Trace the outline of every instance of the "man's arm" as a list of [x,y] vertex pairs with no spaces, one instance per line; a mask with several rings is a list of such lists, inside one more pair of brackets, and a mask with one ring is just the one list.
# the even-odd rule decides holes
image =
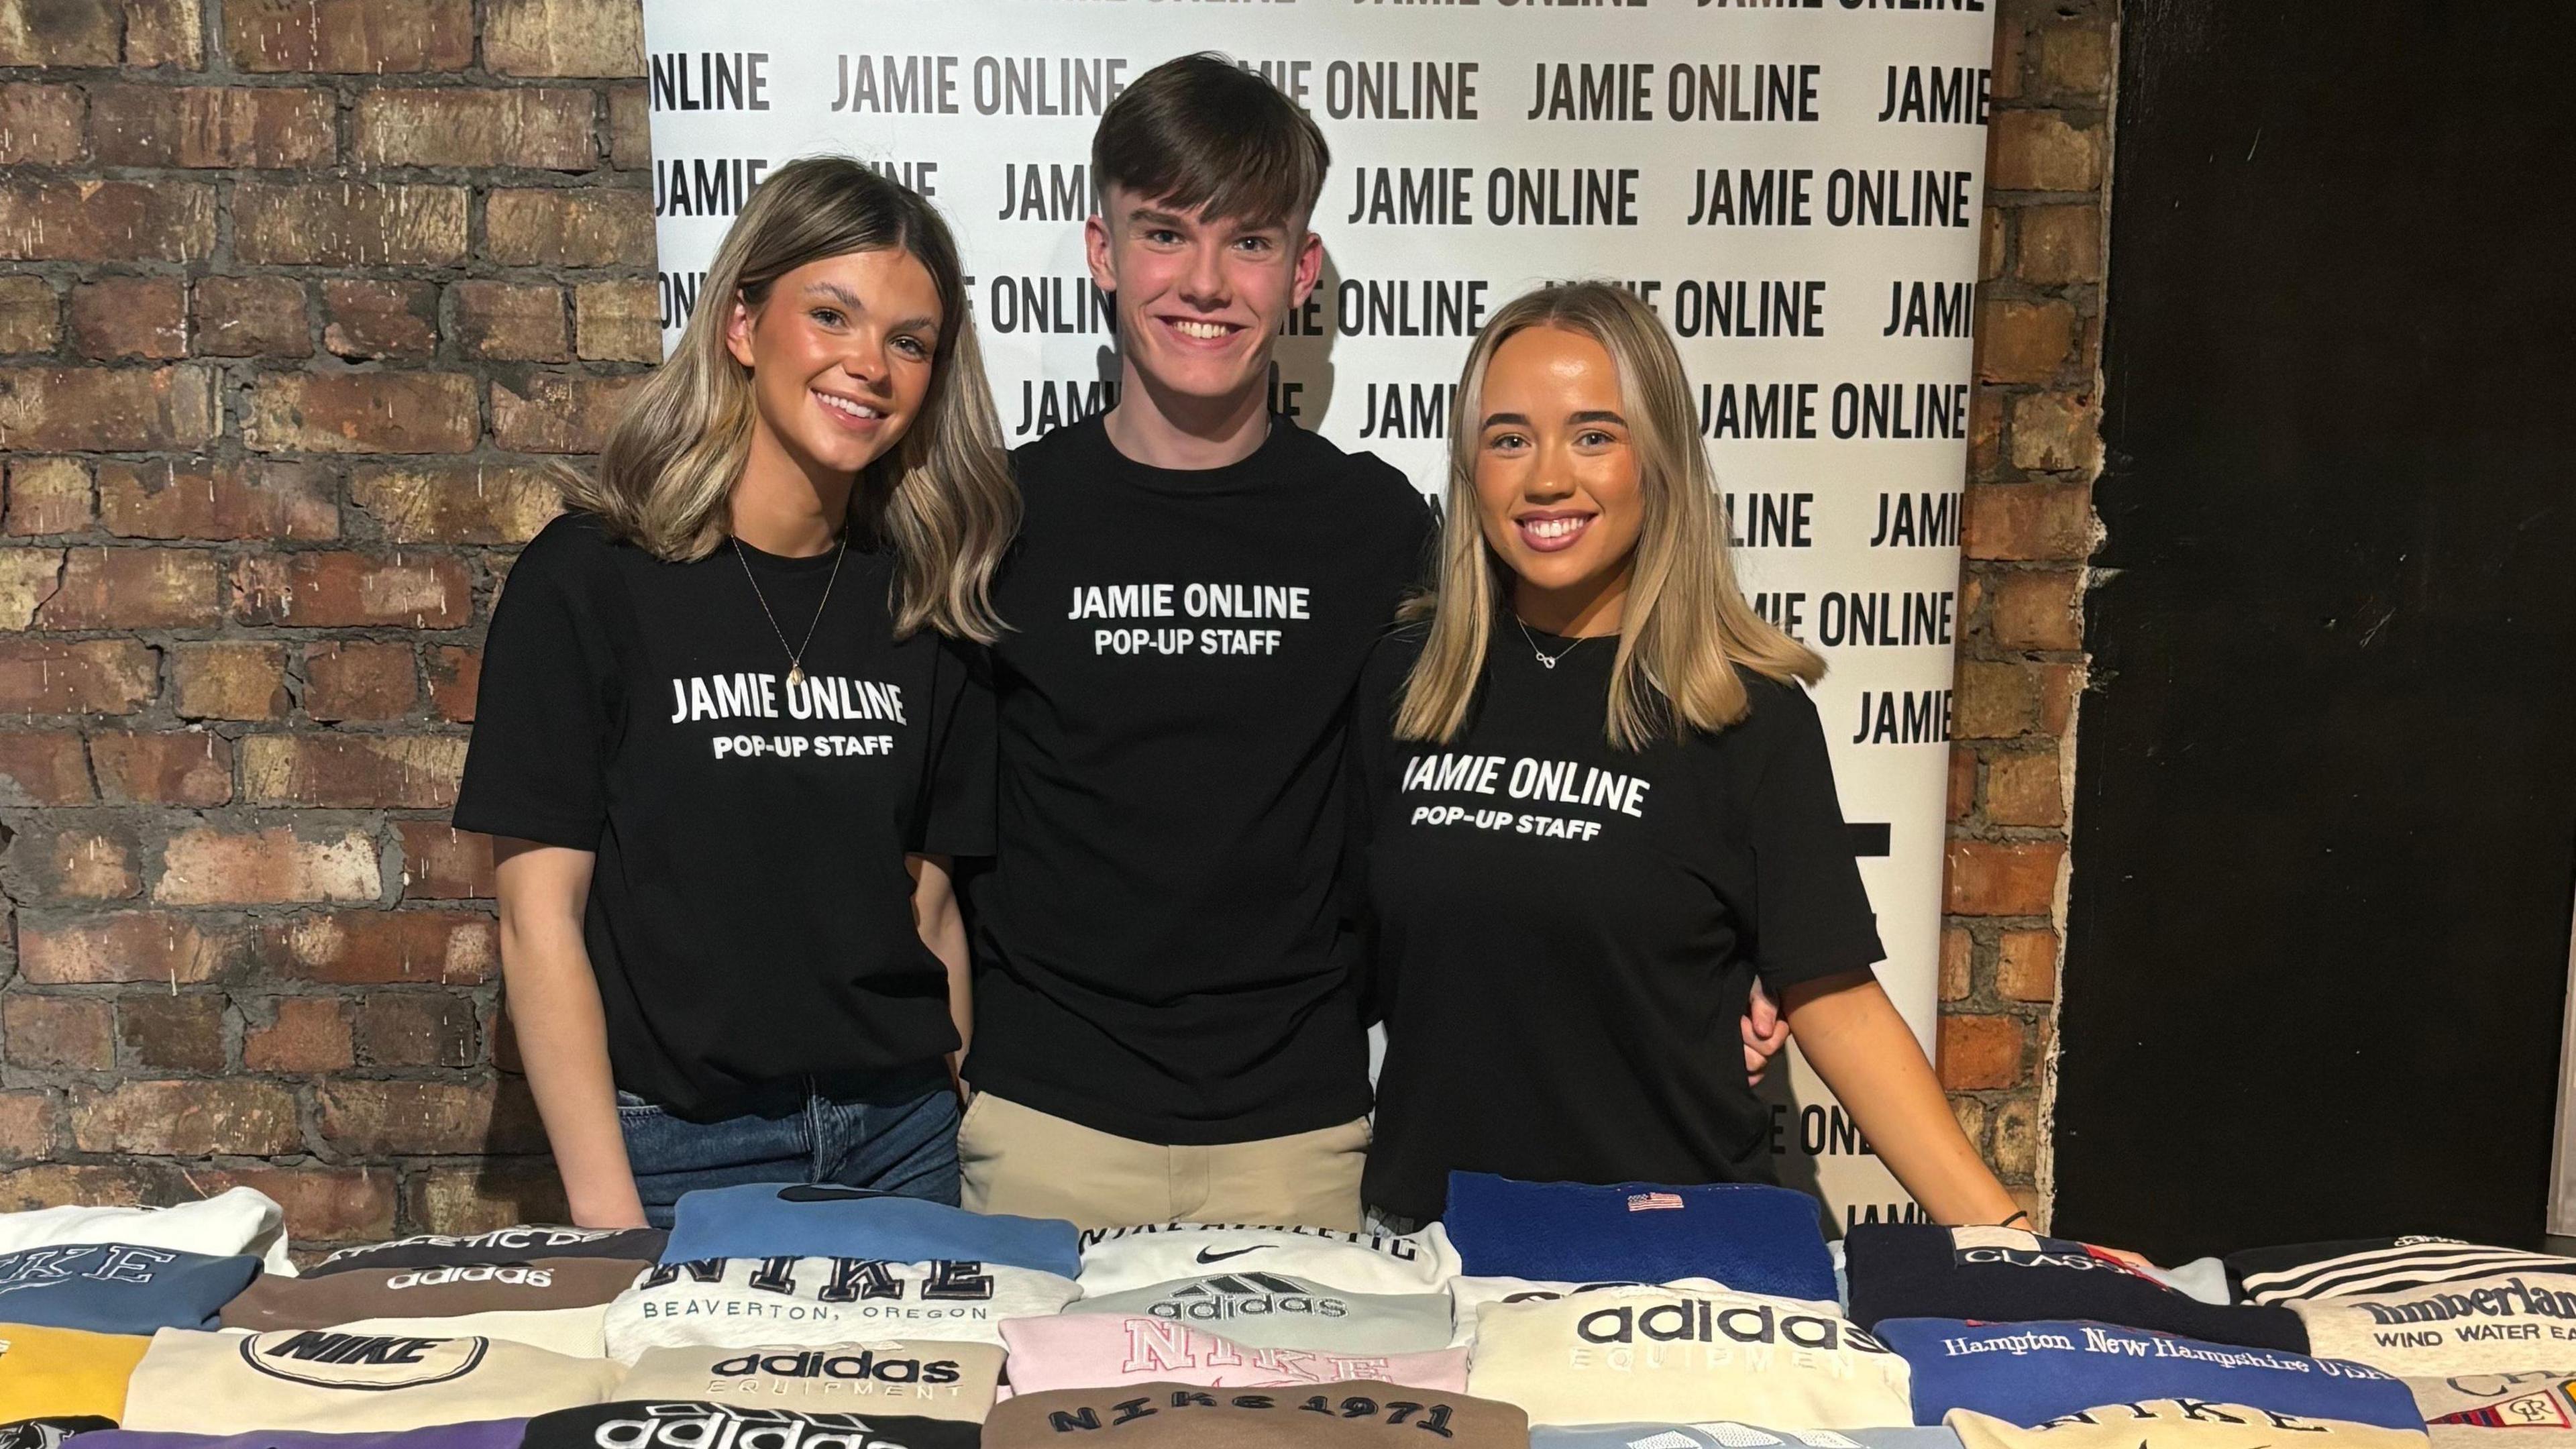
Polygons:
[[619,1126],[601,997],[583,937],[583,919],[596,855],[592,852],[498,837],[494,842],[502,960],[509,1015],[529,1082],[564,1184],[574,1224],[587,1227],[639,1227],[647,1224]]

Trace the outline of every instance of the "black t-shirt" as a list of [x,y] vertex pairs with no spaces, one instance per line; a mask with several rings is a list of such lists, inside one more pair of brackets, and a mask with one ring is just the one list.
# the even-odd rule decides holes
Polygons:
[[1408,627],[1379,646],[1360,688],[1356,765],[1370,837],[1365,867],[1376,967],[1390,1035],[1364,1189],[1371,1205],[1416,1220],[1440,1216],[1453,1168],[1539,1181],[1697,1183],[1771,1180],[1767,1115],[1745,1080],[1737,1026],[1757,974],[1768,988],[1866,969],[1883,955],[1836,797],[1820,719],[1802,689],[1745,673],[1751,712],[1730,728],[1625,753],[1604,735],[1615,639],[1533,638],[1559,664],[1546,668],[1508,617],[1494,633],[1478,701],[1458,739],[1438,746],[1392,738],[1393,710],[1424,633]]
[[[743,1110],[763,1086],[813,1075],[884,1071],[928,1062],[957,1047],[943,967],[916,934],[905,854],[986,855],[992,847],[992,705],[967,653],[926,631],[896,643],[888,614],[892,557],[852,546],[825,601],[833,554],[790,560],[728,543],[697,563],[671,564],[608,537],[596,517],[569,514],[546,527],[512,568],[487,640],[475,729],[454,818],[460,828],[597,852],[584,933],[601,991],[616,1084],[682,1115],[707,1121]],[[788,685],[788,657],[760,597],[793,641],[824,611],[803,662],[805,683]]]
[[1351,690],[1404,589],[1419,576],[1433,516],[1400,473],[1369,455],[1352,455],[1280,418],[1255,454],[1226,468],[1174,472],[1125,459],[1097,417],[1059,430],[1014,453],[1026,518],[996,595],[1008,632],[994,652],[1000,723],[1000,853],[971,892],[977,956],[977,1027],[967,1072],[980,1089],[1098,1130],[1167,1145],[1245,1141],[1323,1127],[1367,1111],[1366,1046],[1350,972],[1354,954],[1339,866],[1346,825],[1341,777]]

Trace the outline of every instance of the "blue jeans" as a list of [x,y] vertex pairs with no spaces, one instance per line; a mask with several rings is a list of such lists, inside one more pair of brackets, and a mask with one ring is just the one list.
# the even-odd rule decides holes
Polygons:
[[671,1226],[673,1206],[683,1192],[753,1183],[822,1183],[864,1188],[955,1205],[961,1188],[955,1138],[961,1110],[944,1069],[934,1064],[927,1071],[905,1072],[862,1083],[818,1083],[812,1077],[789,1085],[785,1100],[758,1112],[706,1124],[683,1120],[629,1092],[617,1092],[618,1113],[629,1161],[648,1221],[657,1228]]

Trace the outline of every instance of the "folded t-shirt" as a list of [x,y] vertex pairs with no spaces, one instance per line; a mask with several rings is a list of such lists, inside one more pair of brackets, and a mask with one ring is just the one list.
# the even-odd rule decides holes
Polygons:
[[1912,1364],[1914,1413],[1919,1423],[1938,1423],[1953,1409],[1966,1409],[2027,1427],[2108,1403],[2160,1398],[2236,1403],[2286,1414],[2399,1428],[2421,1428],[2406,1386],[2391,1375],[2358,1363],[2079,1322],[1972,1324],[1948,1318],[1883,1319],[1876,1336]]
[[0,1313],[13,1321],[106,1333],[148,1335],[162,1327],[209,1328],[223,1306],[262,1273],[259,1258],[246,1254],[217,1257],[178,1250],[130,1244],[53,1244],[0,1254]]
[[324,1329],[205,1333],[171,1329],[156,1334],[134,1371],[123,1422],[128,1429],[238,1435],[263,1430],[392,1431],[487,1419],[522,1417],[605,1400],[623,1374],[621,1366],[603,1359],[581,1359],[503,1340],[360,1335]]
[[1255,1270],[1330,1285],[1347,1291],[1382,1294],[1416,1294],[1441,1290],[1460,1270],[1458,1257],[1440,1224],[1406,1236],[1302,1227],[1172,1223],[1083,1231],[1081,1281],[1086,1296],[1123,1292],[1210,1273]]
[[2364,1295],[2518,1273],[2576,1274],[2576,1259],[2432,1236],[2401,1236],[2331,1241],[2246,1250],[2227,1255],[2223,1263],[2242,1300],[2259,1304],[2284,1303],[2306,1298]]
[[102,1334],[76,1330],[0,1322],[0,1422],[35,1417],[94,1415],[121,1420],[125,1415],[129,1379],[151,1340],[143,1336]]
[[1355,1294],[1313,1280],[1255,1270],[1198,1277],[1076,1300],[1066,1312],[1145,1315],[1202,1328],[1250,1346],[1370,1353],[1417,1353],[1452,1346],[1453,1302],[1446,1293]]
[[1968,1410],[1954,1410],[1945,1421],[1967,1449],[2276,1449],[2290,1443],[2322,1449],[2428,1449],[2424,1430],[2382,1427],[2295,1415],[2237,1404],[2164,1398],[2100,1406],[2029,1428]]
[[1756,1422],[1828,1428],[1900,1426],[1910,1423],[1907,1363],[1869,1333],[1810,1302],[1665,1285],[1600,1288],[1558,1299],[1492,1304],[1483,1309],[1469,1382],[1470,1392],[1519,1404],[1536,1424],[1579,1425],[1649,1421],[1684,1423],[1739,1417]]
[[56,1244],[113,1243],[171,1249],[215,1258],[247,1254],[261,1259],[266,1271],[292,1277],[297,1271],[288,1254],[283,1210],[277,1202],[253,1188],[235,1187],[209,1198],[168,1207],[104,1207],[72,1205],[0,1214],[0,1253]]
[[121,1430],[84,1436],[78,1449],[519,1449],[526,1421],[520,1418],[452,1423],[412,1430],[364,1432],[260,1431],[229,1435]]
[[1910,1426],[1839,1429],[1770,1429],[1725,1420],[1693,1424],[1625,1424],[1584,1427],[1544,1426],[1531,1431],[1531,1449],[1961,1449],[1958,1437],[1943,1427]]
[[803,1411],[907,1415],[981,1423],[992,1407],[1005,1357],[1000,1347],[987,1343],[878,1340],[821,1346],[775,1345],[747,1348],[701,1346],[652,1349],[639,1357],[618,1390],[622,1398],[760,1404]]
[[608,1258],[546,1258],[520,1262],[418,1267],[357,1266],[295,1279],[264,1278],[222,1306],[221,1326],[254,1330],[335,1326],[360,1319],[449,1317],[466,1314],[539,1311],[602,1306],[632,1285],[644,1270],[642,1263]]
[[2304,1321],[2313,1352],[2358,1360],[2402,1377],[2439,1377],[2461,1374],[2520,1372],[2576,1363],[2576,1275],[2517,1273],[2347,1296],[2293,1299],[2288,1308]]
[[674,1207],[674,1225],[660,1260],[664,1265],[728,1257],[843,1257],[905,1262],[937,1260],[977,1261],[1074,1277],[1081,1268],[1077,1229],[1065,1220],[981,1214],[921,1199],[829,1185],[746,1184],[684,1193]]
[[1411,1449],[1436,1444],[1448,1449],[1528,1449],[1530,1437],[1525,1416],[1512,1405],[1378,1381],[1354,1380],[1298,1389],[1268,1391],[1218,1390],[1167,1382],[1017,1395],[996,1407],[984,1430],[985,1449],[1031,1449],[1063,1443],[1104,1445],[1112,1449]]
[[1375,1379],[1422,1388],[1458,1392],[1465,1390],[1467,1351],[1461,1348],[1411,1354],[1376,1354],[1256,1347],[1185,1325],[1143,1315],[1065,1315],[1007,1321],[1001,1328],[1014,1393],[1165,1382],[1215,1387],[1269,1387],[1332,1383],[1349,1379]]
[[[1552,1300],[1608,1287],[1647,1286],[1631,1282],[1583,1283],[1463,1275],[1449,1282],[1453,1327],[1450,1342],[1453,1346],[1473,1344],[1482,1310],[1493,1304]],[[1717,1292],[1729,1291],[1720,1283],[1705,1278],[1676,1279],[1670,1286]],[[1839,1304],[1827,1301],[1804,1305],[1829,1316],[1842,1316]]]
[[[2507,1449],[2569,1449],[2576,1444],[2576,1371],[2524,1371],[2405,1379],[2435,1443],[2468,1446],[2497,1445]],[[2485,1431],[2510,1429],[2513,1433],[2499,1437]]]
[[693,1345],[830,1344],[892,1336],[953,1341],[999,1343],[999,1325],[1007,1318],[1056,1313],[1080,1294],[1073,1280],[1045,1272],[969,1261],[898,1262],[811,1257],[719,1260],[658,1266],[608,1306],[604,1336],[610,1357],[631,1362],[648,1348]]
[[528,1422],[522,1449],[977,1449],[980,1431],[973,1423],[919,1417],[837,1412],[811,1413],[778,1407],[675,1401],[622,1400],[540,1416]]
[[606,1258],[643,1264],[658,1261],[667,1236],[659,1229],[590,1229],[565,1226],[521,1225],[465,1235],[425,1234],[336,1250],[306,1272],[309,1277],[363,1269],[392,1269],[520,1263],[559,1258]]
[[73,1434],[115,1430],[116,1426],[112,1420],[97,1415],[69,1415],[22,1419],[0,1425],[0,1449],[57,1449],[62,1442]]
[[1521,1182],[1485,1173],[1452,1172],[1444,1222],[1466,1274],[1546,1280],[1668,1282],[1687,1277],[1711,1278],[1735,1291],[1824,1302],[1836,1297],[1832,1265],[1821,1230],[1817,1200],[1803,1193],[1764,1184],[1674,1186],[1634,1183],[1607,1186]]
[[1935,1317],[1994,1322],[2085,1320],[2149,1329],[2210,1341],[2307,1352],[2308,1336],[2297,1315],[2284,1308],[2216,1306],[2200,1302],[2083,1243],[2039,1236],[2019,1229],[1982,1226],[1952,1228],[1928,1224],[1865,1223],[1853,1226],[1845,1236],[1851,1319],[1866,1327],[1888,1318]]

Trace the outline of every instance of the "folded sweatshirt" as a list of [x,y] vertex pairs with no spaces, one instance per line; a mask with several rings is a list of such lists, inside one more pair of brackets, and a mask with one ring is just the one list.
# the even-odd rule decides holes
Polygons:
[[766,1345],[753,1348],[692,1346],[650,1349],[638,1358],[618,1390],[620,1398],[760,1405],[801,1411],[899,1415],[982,1422],[994,1402],[1004,1360],[1000,1347],[985,1343],[877,1340],[826,1345]]
[[1583,1425],[1648,1421],[1684,1423],[1728,1419],[1822,1428],[1898,1427],[1911,1423],[1907,1363],[1869,1333],[1812,1302],[1664,1285],[1601,1288],[1556,1299],[1490,1304],[1482,1312],[1468,1391],[1521,1405],[1535,1425]]
[[802,1411],[779,1407],[676,1401],[621,1400],[542,1415],[528,1421],[522,1449],[977,1449],[980,1431],[973,1423],[910,1416]]
[[2215,1344],[2142,1330],[2068,1321],[1976,1325],[1950,1318],[1883,1319],[1873,1332],[1912,1366],[1912,1398],[1917,1423],[1938,1423],[1954,1409],[1965,1409],[2027,1427],[2110,1403],[2169,1398],[2240,1404],[2284,1414],[2408,1429],[2422,1427],[2406,1385],[2391,1375],[2359,1363],[2242,1346]]
[[1084,1231],[1081,1235],[1081,1281],[1085,1297],[1122,1292],[1212,1273],[1254,1271],[1307,1280],[1352,1292],[1383,1294],[1416,1294],[1437,1291],[1462,1270],[1445,1230],[1436,1223],[1416,1234],[1398,1235],[1287,1226],[1169,1223]]
[[2428,1449],[2424,1430],[2375,1426],[2302,1416],[2237,1404],[2204,1402],[2192,1399],[2153,1399],[2106,1405],[2062,1416],[2041,1425],[2028,1428],[1972,1411],[1954,1410],[1945,1421],[1967,1449],[2279,1449],[2287,1443],[2317,1449]]
[[2208,1305],[2082,1243],[2043,1237],[2019,1229],[1882,1223],[1854,1225],[1845,1236],[1851,1318],[1867,1327],[1889,1318],[1953,1318],[1991,1322],[2085,1320],[2149,1329],[2208,1341],[2307,1352],[2308,1334],[2297,1315],[2284,1308]]
[[2439,1237],[2401,1236],[2323,1242],[2245,1250],[2224,1258],[2227,1272],[2245,1301],[2259,1304],[2286,1303],[2301,1299],[2359,1296],[2490,1277],[2506,1273],[2576,1274],[2576,1259]]
[[1520,1182],[1484,1173],[1452,1172],[1444,1223],[1466,1274],[1548,1280],[1666,1282],[1692,1277],[1712,1279],[1735,1291],[1831,1303],[1836,1297],[1832,1261],[1821,1233],[1818,1201],[1804,1193],[1758,1183],[1674,1186],[1634,1183],[1607,1186]]
[[824,1345],[885,1337],[997,1343],[1004,1319],[1057,1312],[1080,1294],[1073,1280],[1036,1270],[962,1261],[903,1262],[809,1257],[757,1259],[733,1258],[655,1267],[606,1308],[605,1348],[612,1358],[631,1362],[649,1348],[691,1345],[743,1346],[786,1344]]
[[476,1337],[449,1338],[361,1335],[320,1328],[259,1333],[165,1330],[155,1335],[132,1376],[123,1423],[128,1429],[237,1435],[265,1430],[396,1431],[487,1419],[523,1417],[605,1400],[622,1376],[622,1366],[603,1359],[575,1358],[512,1342]]
[[2344,1296],[2295,1299],[2288,1306],[2303,1321],[2314,1352],[2353,1359],[2405,1378],[2510,1373],[2576,1366],[2576,1274],[2514,1273]]
[[644,1264],[658,1261],[667,1235],[659,1229],[590,1229],[566,1226],[520,1225],[473,1234],[421,1234],[386,1242],[338,1249],[307,1271],[308,1275],[333,1274],[361,1269],[401,1269],[498,1264],[522,1264],[541,1259],[570,1258],[604,1258]]
[[[1464,1275],[1450,1281],[1449,1290],[1452,1307],[1452,1345],[1469,1345],[1475,1342],[1483,1309],[1495,1304],[1552,1300],[1609,1287],[1646,1286],[1628,1282],[1604,1283],[1581,1283]],[[1731,1291],[1712,1279],[1684,1278],[1665,1285],[1714,1292]],[[1843,1315],[1840,1306],[1833,1301],[1811,1302],[1796,1300],[1815,1311],[1834,1318]]]
[[174,1249],[117,1243],[79,1243],[26,1248],[0,1255],[0,1314],[15,1321],[105,1333],[146,1335],[164,1327],[211,1328],[224,1305],[262,1275],[261,1261],[252,1255],[211,1256]]
[[1353,1293],[1308,1279],[1254,1270],[1191,1278],[1122,1292],[1085,1296],[1068,1306],[1067,1313],[1148,1316],[1205,1329],[1249,1346],[1371,1353],[1422,1353],[1452,1345],[1453,1302],[1446,1293],[1386,1294]]
[[1217,1389],[1167,1382],[1021,1394],[997,1406],[984,1429],[984,1449],[1033,1449],[1054,1445],[1098,1445],[1108,1449],[1422,1449],[1529,1449],[1531,1438],[1525,1416],[1512,1405],[1379,1381],[1357,1380],[1274,1390]]
[[981,1214],[921,1199],[829,1185],[746,1184],[684,1193],[675,1205],[673,1229],[659,1261],[666,1265],[720,1258],[831,1257],[908,1262],[935,1260],[974,1261],[1074,1277],[1081,1267],[1078,1233],[1064,1220]]
[[519,1449],[526,1421],[518,1418],[453,1423],[412,1430],[364,1432],[259,1431],[229,1435],[121,1430],[83,1435],[77,1449]]
[[121,1420],[126,1413],[129,1379],[151,1340],[142,1336],[105,1334],[35,1325],[0,1323],[0,1422],[35,1417],[92,1415]]
[[294,1279],[264,1278],[222,1306],[221,1325],[252,1330],[323,1327],[371,1318],[429,1318],[493,1312],[523,1312],[595,1307],[610,1302],[645,1272],[645,1264],[628,1260],[574,1257],[442,1266],[355,1266]]
[[283,1210],[276,1201],[250,1187],[235,1187],[209,1198],[168,1207],[108,1207],[72,1205],[0,1214],[0,1253],[60,1244],[109,1243],[168,1249],[212,1257],[248,1255],[260,1258],[266,1271],[292,1277],[297,1271],[288,1254]]
[[1945,1428],[1917,1426],[1840,1429],[1773,1429],[1720,1420],[1693,1424],[1658,1424],[1636,1423],[1582,1427],[1547,1426],[1532,1430],[1531,1449],[1963,1449],[1957,1436]]
[[2523,1372],[2406,1379],[2434,1444],[2454,1449],[2576,1449],[2576,1372]]
[[1373,1379],[1455,1393],[1465,1390],[1468,1351],[1450,1348],[1415,1354],[1379,1354],[1253,1347],[1225,1337],[1150,1316],[1070,1314],[1008,1321],[1000,1329],[1009,1355],[1009,1375],[1015,1393],[1169,1381],[1213,1387],[1269,1387],[1323,1384],[1349,1379]]

